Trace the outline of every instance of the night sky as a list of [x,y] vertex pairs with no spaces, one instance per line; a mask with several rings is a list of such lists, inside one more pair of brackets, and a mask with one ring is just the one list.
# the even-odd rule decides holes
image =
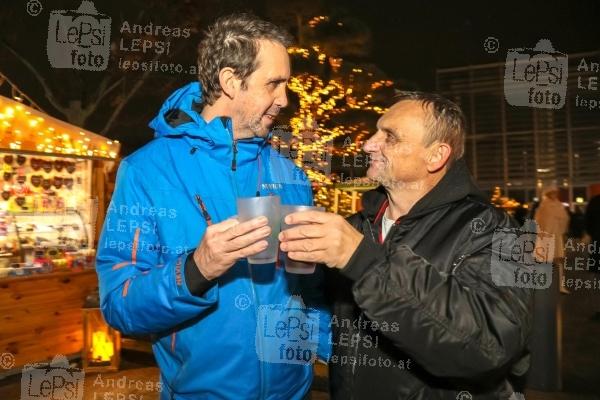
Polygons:
[[[201,14],[198,18],[201,24],[177,57],[180,62],[193,64],[195,60],[196,46],[201,30],[217,16],[236,11],[251,11],[276,23],[287,25],[280,16],[295,12],[293,8],[303,3],[308,13],[312,10],[341,19],[348,18],[360,21],[370,33],[370,51],[355,57],[357,61],[373,63],[401,87],[412,89],[435,90],[435,69],[503,61],[510,48],[533,47],[540,38],[549,39],[558,51],[569,54],[598,49],[600,45],[600,1],[587,0],[574,2],[562,1],[459,2],[425,1],[415,2],[397,1],[327,0],[312,2],[204,0],[200,1],[170,1],[174,10],[181,6],[191,7]],[[3,2],[0,18],[0,39],[14,48],[37,67],[48,83],[58,93],[72,93],[73,89],[90,92],[101,76],[99,72],[86,72],[73,78],[49,66],[44,48],[50,11],[57,9],[76,9],[80,2],[67,0],[41,1],[44,8],[40,15],[33,17],[26,13],[26,0]],[[123,154],[129,153],[151,139],[153,134],[147,125],[169,92],[191,80],[193,76],[162,75],[153,77],[127,105],[106,135],[123,142]],[[49,113],[65,120],[45,99],[40,85],[28,70],[0,44],[0,70]],[[96,7],[113,18],[112,34],[118,34],[118,21],[124,18],[134,22],[140,13],[139,5],[149,3],[138,0],[96,1]],[[106,100],[85,123],[85,128],[99,133],[110,113],[118,103],[118,99]],[[187,15],[171,15],[166,17],[164,12],[155,11],[149,6],[140,22],[152,20],[179,26]],[[489,37],[498,39],[499,50],[491,54],[484,50],[484,41]],[[129,82],[121,88],[121,99],[135,80],[135,75],[128,74]],[[110,69],[114,72],[115,60],[111,59]]]
[[[483,2],[431,1],[407,2],[348,0],[330,1],[345,5],[351,13],[360,17],[373,31],[372,60],[393,78],[403,78],[418,84],[421,89],[435,90],[435,69],[504,61],[508,48],[533,47],[538,40],[544,38],[549,39],[557,50],[567,54],[598,49],[600,45],[600,1],[519,1]],[[495,54],[486,53],[483,45],[486,37],[496,37],[501,47]]]

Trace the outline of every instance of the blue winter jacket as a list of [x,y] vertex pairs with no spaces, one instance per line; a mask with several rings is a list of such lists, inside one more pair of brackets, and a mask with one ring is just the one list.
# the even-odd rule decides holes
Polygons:
[[[216,118],[208,123],[199,115],[197,105],[202,100],[199,83],[192,83],[172,93],[150,125],[155,131],[155,139],[122,161],[98,245],[97,264],[102,312],[107,322],[123,333],[133,335],[150,334],[153,339],[153,350],[161,372],[162,390],[161,399],[302,399],[312,383],[312,365],[317,354],[323,359],[329,358],[330,314],[323,305],[320,285],[322,270],[310,275],[289,275],[279,264],[249,265],[245,259],[239,261],[203,294],[193,295],[187,281],[190,272],[188,256],[200,242],[207,226],[207,216],[214,224],[236,215],[236,198],[260,195],[280,195],[282,204],[313,204],[310,184],[303,172],[272,149],[267,140],[259,138],[239,140],[234,147],[230,119]],[[198,198],[202,200],[207,214],[202,213]]]

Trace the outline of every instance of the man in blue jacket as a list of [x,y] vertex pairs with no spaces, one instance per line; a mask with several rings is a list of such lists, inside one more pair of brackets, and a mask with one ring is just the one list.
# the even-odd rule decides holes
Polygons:
[[246,257],[264,250],[270,230],[264,217],[241,223],[236,218],[236,199],[242,197],[279,195],[283,204],[312,204],[310,181],[292,162],[280,156],[269,146],[270,128],[280,110],[287,105],[286,85],[290,75],[287,34],[272,24],[247,15],[222,17],[208,29],[198,51],[199,83],[192,83],[174,92],[165,102],[150,126],[155,130],[155,139],[122,161],[118,174],[116,186],[99,241],[97,261],[102,311],[108,323],[125,334],[151,334],[163,385],[161,399],[301,399],[307,395],[312,379],[312,364],[317,356],[327,359],[329,355],[329,313],[322,305],[319,288],[320,272],[306,276],[288,274],[276,264],[248,265]]

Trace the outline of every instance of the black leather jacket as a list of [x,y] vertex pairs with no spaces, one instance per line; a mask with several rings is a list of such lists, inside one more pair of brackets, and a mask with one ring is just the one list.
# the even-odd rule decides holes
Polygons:
[[[527,345],[532,323],[532,289],[495,285],[491,272],[492,244],[495,229],[513,229],[518,226],[507,214],[491,205],[473,183],[464,160],[455,162],[443,179],[404,216],[393,225],[383,244],[379,243],[382,216],[387,204],[387,197],[382,187],[364,194],[363,211],[348,218],[349,222],[365,236],[346,267],[340,271],[327,269],[328,294],[333,308],[333,355],[330,361],[330,385],[333,399],[452,399],[508,399],[517,388],[514,383],[527,372],[530,363]],[[511,273],[516,266],[512,262],[501,261],[500,266]]]

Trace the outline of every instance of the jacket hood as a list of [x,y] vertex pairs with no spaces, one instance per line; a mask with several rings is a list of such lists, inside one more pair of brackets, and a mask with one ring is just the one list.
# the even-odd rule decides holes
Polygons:
[[202,95],[201,87],[198,82],[193,82],[173,92],[163,103],[158,113],[149,125],[155,132],[154,138],[167,136],[188,135],[202,137],[207,137],[200,128],[204,128],[207,124],[200,115]]
[[[199,139],[211,147],[218,146],[231,146],[232,140],[231,118],[225,117],[218,117],[207,123],[200,114],[202,109],[202,89],[199,82],[191,82],[172,93],[163,103],[158,113],[149,125],[155,132],[154,137],[182,137],[194,147],[199,144],[188,139]],[[257,145],[261,146],[269,139],[268,138],[253,138],[240,140],[240,143]]]
[[[406,217],[412,217],[426,213],[433,209],[468,197],[475,198],[485,202],[489,202],[487,198],[476,185],[471,176],[465,161],[461,158],[453,163],[453,164],[437,185],[418,201],[411,209]],[[382,185],[377,188],[367,192],[363,196],[362,201],[364,213],[367,217],[372,218],[376,216],[387,196],[386,191]]]

